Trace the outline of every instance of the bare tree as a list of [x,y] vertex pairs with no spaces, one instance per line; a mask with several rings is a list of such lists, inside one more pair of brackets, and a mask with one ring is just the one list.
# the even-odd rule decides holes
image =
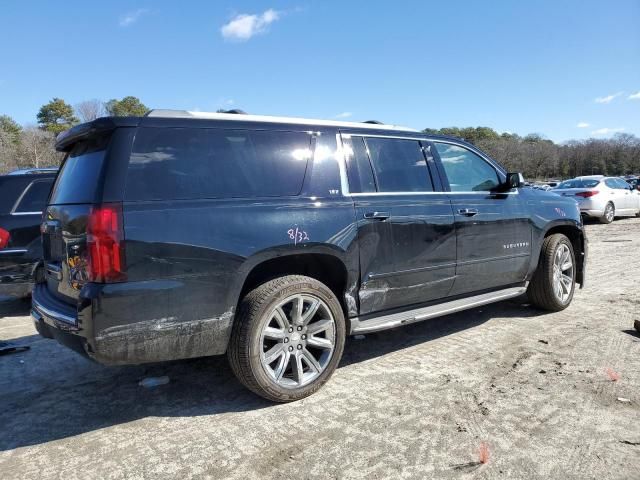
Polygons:
[[75,107],[76,114],[80,118],[81,122],[88,122],[94,120],[98,118],[106,115],[106,112],[104,103],[96,99],[88,100],[78,103]]
[[25,127],[21,134],[20,143],[17,153],[17,166],[25,168],[51,166],[56,166],[61,163],[62,155],[54,149],[55,141],[55,136],[50,132],[48,132],[34,126]]

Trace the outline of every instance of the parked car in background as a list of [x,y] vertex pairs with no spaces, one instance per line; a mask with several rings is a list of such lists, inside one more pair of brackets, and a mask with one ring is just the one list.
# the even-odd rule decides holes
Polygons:
[[625,177],[626,182],[635,190],[639,190],[640,192],[640,177],[630,176],[632,177]]
[[0,299],[23,297],[29,294],[36,278],[41,273],[38,269],[42,255],[40,228],[43,212],[58,169],[29,169],[0,176]]
[[559,195],[573,198],[577,201],[582,214],[589,217],[596,217],[603,223],[611,223],[616,216],[640,216],[640,192],[634,189],[620,177],[606,177],[599,175],[595,176],[583,176],[562,182],[552,191]]
[[247,388],[273,401],[291,401],[310,395],[326,382],[340,361],[346,336],[379,331],[526,294],[534,306],[556,312],[569,306],[577,284],[583,285],[587,248],[581,217],[574,200],[522,187],[522,175],[508,172],[476,147],[460,140],[387,125],[203,112],[152,111],[145,117],[112,117],[77,126],[58,136],[57,150],[68,152],[53,189],[42,226],[46,278],[34,287],[31,313],[38,331],[104,364],[135,364],[227,353],[233,372]]

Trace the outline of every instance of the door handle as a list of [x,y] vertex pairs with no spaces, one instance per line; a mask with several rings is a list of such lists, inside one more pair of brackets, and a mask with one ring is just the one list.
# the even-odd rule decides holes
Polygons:
[[376,211],[372,212],[368,212],[364,213],[364,218],[367,219],[384,220],[388,219],[391,215],[387,212],[383,212]]
[[460,209],[458,210],[458,214],[465,216],[470,217],[477,215],[479,213],[477,209],[467,208],[463,208],[465,209]]

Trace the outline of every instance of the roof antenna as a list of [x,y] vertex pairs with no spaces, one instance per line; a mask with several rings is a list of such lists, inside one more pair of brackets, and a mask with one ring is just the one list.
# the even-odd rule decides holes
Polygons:
[[232,114],[246,114],[248,113],[240,109],[231,109],[229,110],[224,111],[221,113]]

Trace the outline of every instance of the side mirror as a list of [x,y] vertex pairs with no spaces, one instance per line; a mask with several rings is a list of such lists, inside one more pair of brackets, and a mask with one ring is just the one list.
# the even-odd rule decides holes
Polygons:
[[522,174],[518,172],[519,173],[507,173],[506,180],[502,186],[501,190],[507,191],[513,189],[518,188],[522,188],[524,185],[524,178]]

